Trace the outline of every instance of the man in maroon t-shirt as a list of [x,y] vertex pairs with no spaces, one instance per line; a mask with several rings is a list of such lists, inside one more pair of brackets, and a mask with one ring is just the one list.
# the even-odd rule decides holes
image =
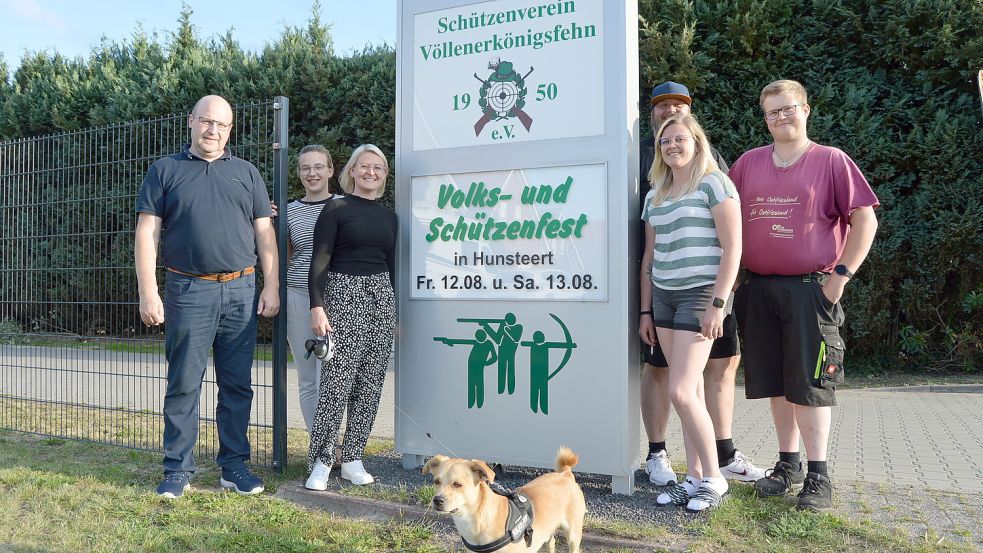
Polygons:
[[[828,442],[836,384],[843,381],[844,344],[839,332],[845,317],[839,302],[846,285],[868,254],[878,225],[873,208],[880,204],[855,162],[838,149],[813,143],[807,136],[807,121],[811,111],[804,87],[796,81],[780,80],[765,86],[759,99],[773,144],[748,151],[734,164],[729,173],[740,194],[743,219],[743,265],[746,269],[735,299],[735,310],[744,347],[747,398],[769,398],[779,444],[779,460],[770,474],[754,483],[759,496],[782,496],[801,483],[797,506],[801,509],[821,511],[832,507],[832,486],[826,466]],[[808,475],[801,467],[798,447],[800,435],[806,447]]]

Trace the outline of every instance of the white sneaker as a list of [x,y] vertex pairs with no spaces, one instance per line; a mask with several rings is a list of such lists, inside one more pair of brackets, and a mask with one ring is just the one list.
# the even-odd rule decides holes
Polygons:
[[318,491],[326,491],[331,468],[319,460],[317,459],[309,477],[305,483],[305,488]]
[[765,470],[754,466],[749,458],[744,455],[740,451],[736,451],[732,461],[727,465],[720,468],[720,472],[725,478],[739,481],[750,482],[756,481],[765,477]]
[[647,461],[645,465],[645,470],[649,477],[651,483],[657,485],[662,486],[666,485],[670,482],[675,482],[677,477],[670,464],[668,457],[667,452],[664,450],[659,452]]
[[361,460],[357,460],[341,464],[341,477],[356,485],[363,485],[375,482],[373,476],[366,471]]

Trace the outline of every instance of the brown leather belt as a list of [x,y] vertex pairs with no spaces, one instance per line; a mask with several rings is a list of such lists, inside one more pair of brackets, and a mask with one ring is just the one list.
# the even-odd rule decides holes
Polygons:
[[223,283],[245,276],[255,273],[254,267],[249,267],[239,271],[228,273],[206,274],[195,274],[187,273],[167,266],[167,270],[174,273],[195,278]]

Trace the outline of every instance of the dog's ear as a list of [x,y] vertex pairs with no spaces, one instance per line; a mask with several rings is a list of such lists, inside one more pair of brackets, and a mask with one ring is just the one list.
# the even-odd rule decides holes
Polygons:
[[444,461],[448,460],[448,457],[441,455],[436,455],[425,463],[422,469],[422,474],[426,475],[431,473],[435,469]]
[[494,480],[495,476],[494,472],[484,461],[478,460],[471,460],[470,467],[475,479],[475,484],[482,482],[480,481],[490,482]]

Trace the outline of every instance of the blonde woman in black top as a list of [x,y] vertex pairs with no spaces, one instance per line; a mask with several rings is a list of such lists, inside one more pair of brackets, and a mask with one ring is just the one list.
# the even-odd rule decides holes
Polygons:
[[341,477],[359,485],[375,481],[365,469],[361,460],[377,411],[395,331],[394,269],[397,225],[395,212],[377,201],[383,195],[389,170],[385,155],[375,145],[363,145],[356,149],[339,175],[339,181],[346,195],[325,205],[314,228],[313,254],[309,278],[311,328],[316,336],[333,333],[335,352],[333,359],[322,364],[318,404],[312,429],[308,465],[311,472],[305,487],[317,490],[326,489],[341,420],[347,408],[347,423],[341,455]]

